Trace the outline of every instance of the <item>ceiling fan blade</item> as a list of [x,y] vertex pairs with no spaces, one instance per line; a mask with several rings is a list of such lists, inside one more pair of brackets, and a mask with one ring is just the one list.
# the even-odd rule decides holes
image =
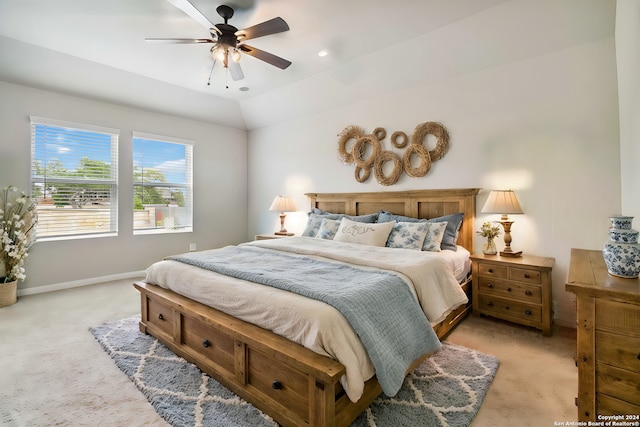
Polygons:
[[288,25],[280,16],[250,27],[237,31],[236,36],[241,40],[248,40],[290,30]]
[[198,39],[176,38],[145,38],[145,41],[149,43],[168,44],[186,44],[209,43],[215,43],[215,41],[211,39],[206,39],[202,38]]
[[201,25],[208,29],[214,28],[214,24],[207,18],[188,0],[167,0],[167,1],[183,11],[183,12],[189,16]]
[[237,47],[245,53],[270,64],[282,69],[286,69],[291,63],[291,62],[282,58],[262,50],[246,45],[241,45]]
[[244,79],[244,75],[242,70],[240,64],[233,61],[229,61],[228,66],[229,71],[231,76],[234,81],[236,81]]

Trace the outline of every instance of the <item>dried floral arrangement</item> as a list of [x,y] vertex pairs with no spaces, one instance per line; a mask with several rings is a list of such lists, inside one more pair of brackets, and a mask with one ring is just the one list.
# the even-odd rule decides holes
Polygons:
[[26,276],[24,266],[24,262],[31,246],[35,240],[35,227],[37,220],[36,202],[12,185],[0,190],[0,283],[6,283],[18,280],[24,280]]

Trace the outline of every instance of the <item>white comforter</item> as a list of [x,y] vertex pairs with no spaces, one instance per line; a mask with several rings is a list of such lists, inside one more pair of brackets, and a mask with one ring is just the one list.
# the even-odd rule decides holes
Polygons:
[[[341,382],[349,398],[355,402],[361,397],[365,381],[372,377],[375,371],[364,347],[347,321],[336,309],[322,302],[278,289],[233,278],[176,261],[164,260],[154,264],[147,269],[145,282],[163,287],[283,336],[316,352],[336,359],[346,367],[346,373]],[[425,314],[432,324],[439,322],[453,309],[468,301],[454,275],[451,259],[442,253],[427,252],[353,244],[305,237],[255,241],[246,244],[290,252],[306,256],[316,257],[354,264],[369,268],[380,268],[395,272],[404,278],[416,296]]]

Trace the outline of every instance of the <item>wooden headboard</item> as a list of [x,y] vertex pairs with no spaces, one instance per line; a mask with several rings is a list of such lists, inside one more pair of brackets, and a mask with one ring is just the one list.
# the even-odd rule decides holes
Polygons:
[[391,192],[335,193],[305,193],[310,200],[311,206],[326,211],[351,215],[361,215],[373,213],[384,210],[394,214],[423,219],[429,219],[459,212],[464,212],[464,219],[459,233],[458,244],[464,247],[472,253],[474,252],[474,228],[476,205],[476,196],[480,189],[476,188],[468,188],[464,189],[418,190]]

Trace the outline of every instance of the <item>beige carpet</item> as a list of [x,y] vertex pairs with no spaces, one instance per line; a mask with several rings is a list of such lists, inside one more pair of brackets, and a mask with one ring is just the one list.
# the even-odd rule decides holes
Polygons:
[[[139,313],[139,296],[129,281],[117,281],[103,284],[19,298],[18,304],[0,309],[0,426],[167,426],[135,386],[122,374],[87,329],[106,321],[124,318]],[[553,426],[555,421],[575,421],[578,415],[573,401],[577,393],[577,369],[574,364],[575,344],[575,330],[555,327],[553,337],[544,337],[534,330],[491,319],[469,317],[447,338],[450,342],[473,348],[498,357],[501,362],[496,377],[472,426]]]

